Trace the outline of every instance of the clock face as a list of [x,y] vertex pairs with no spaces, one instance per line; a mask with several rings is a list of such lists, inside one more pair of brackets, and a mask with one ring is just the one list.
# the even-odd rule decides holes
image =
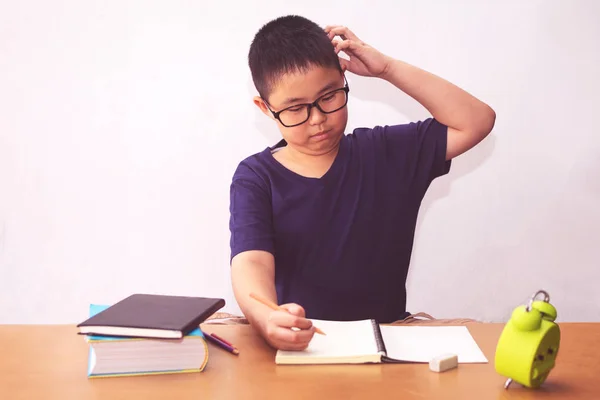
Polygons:
[[536,387],[542,384],[545,380],[550,372],[554,367],[559,348],[560,336],[560,331],[557,325],[549,322],[548,327],[540,337],[539,344],[536,351],[531,365],[530,376],[532,386]]

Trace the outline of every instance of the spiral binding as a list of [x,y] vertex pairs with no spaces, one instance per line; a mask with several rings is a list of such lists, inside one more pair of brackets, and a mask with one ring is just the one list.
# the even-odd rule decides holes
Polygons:
[[380,327],[376,320],[372,319],[371,322],[373,329],[377,346],[378,352],[382,353],[387,356],[387,351],[383,339]]

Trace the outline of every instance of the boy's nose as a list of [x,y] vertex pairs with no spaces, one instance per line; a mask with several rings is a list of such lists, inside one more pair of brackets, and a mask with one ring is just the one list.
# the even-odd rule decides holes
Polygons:
[[309,123],[312,125],[318,125],[325,121],[326,119],[326,115],[320,111],[317,107],[313,107],[310,111],[309,119]]

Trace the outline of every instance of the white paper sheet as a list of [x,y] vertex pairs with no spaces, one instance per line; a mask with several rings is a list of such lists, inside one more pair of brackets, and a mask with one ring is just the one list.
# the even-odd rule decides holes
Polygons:
[[487,359],[471,335],[467,327],[463,326],[382,326],[381,330],[383,339],[385,343],[388,357],[401,360],[416,362],[428,362],[434,357],[444,354],[451,353],[457,355],[459,363],[488,363]]

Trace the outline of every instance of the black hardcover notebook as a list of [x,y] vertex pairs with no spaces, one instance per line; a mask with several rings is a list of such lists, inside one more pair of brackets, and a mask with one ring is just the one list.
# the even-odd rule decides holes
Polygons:
[[93,335],[177,339],[182,338],[196,328],[206,319],[225,305],[225,299],[213,298],[140,294],[133,294],[83,322],[77,325],[81,334]]

